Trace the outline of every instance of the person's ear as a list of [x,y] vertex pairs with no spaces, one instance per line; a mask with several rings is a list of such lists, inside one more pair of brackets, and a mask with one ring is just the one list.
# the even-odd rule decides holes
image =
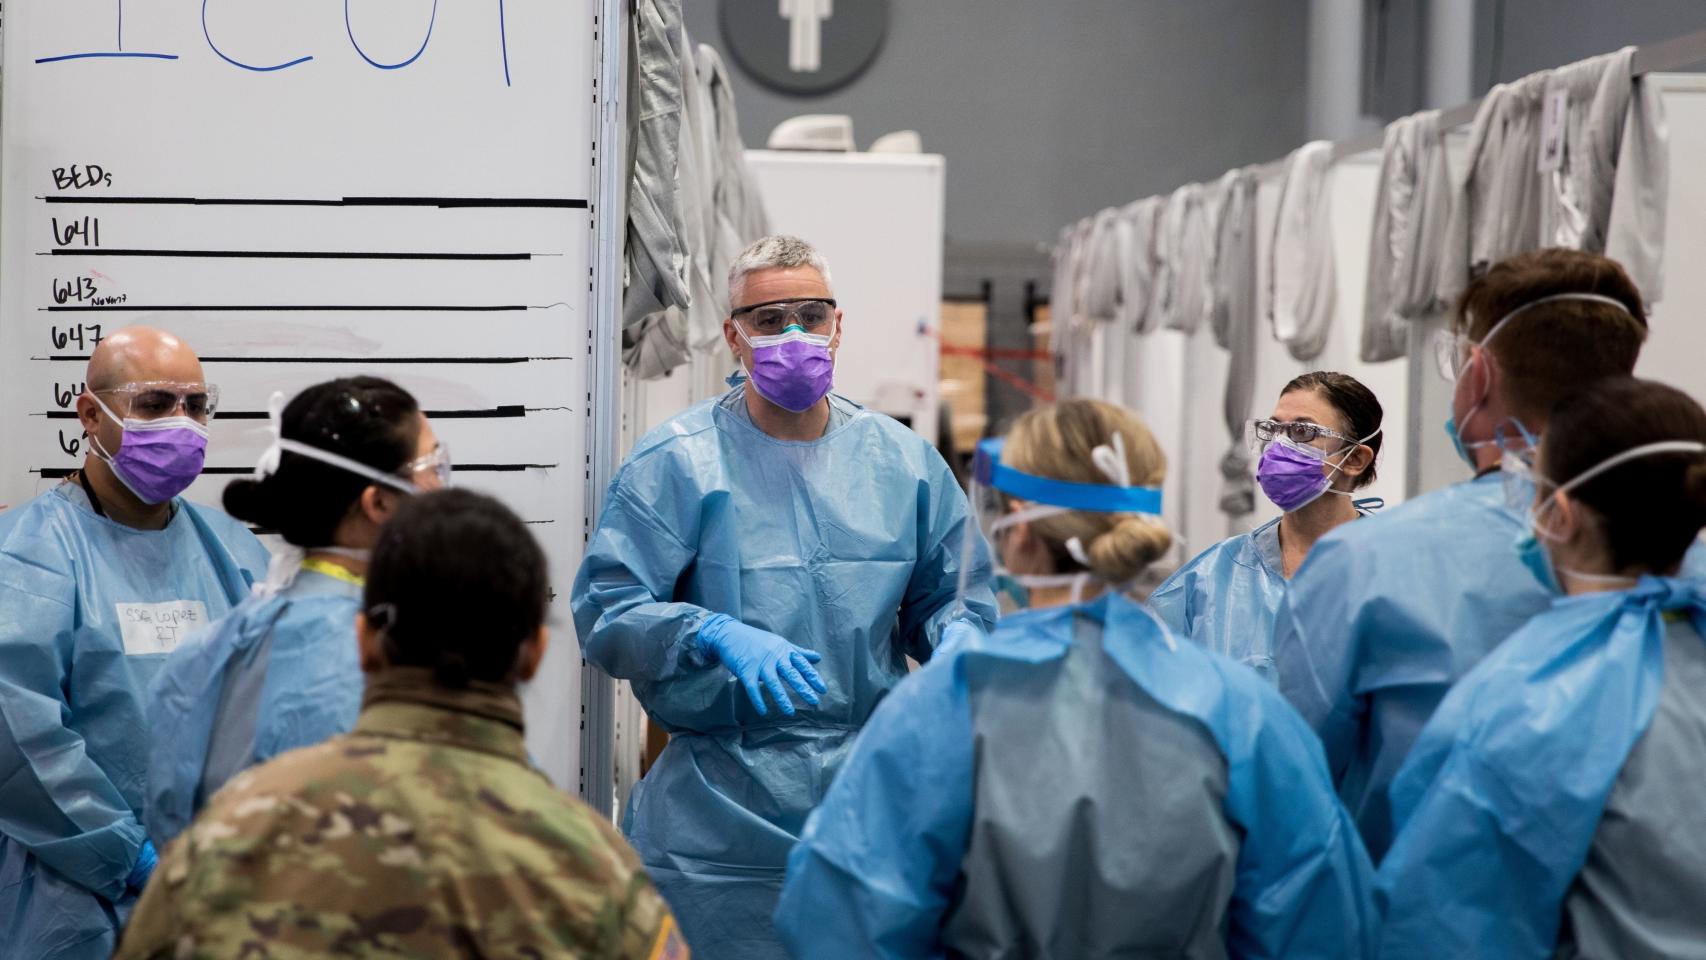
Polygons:
[[375,526],[382,526],[396,510],[400,493],[376,484],[365,487],[358,499],[359,507],[364,517]]
[[523,641],[517,653],[516,676],[520,682],[531,681],[537,674],[549,646],[549,634],[546,626],[541,625],[535,635]]
[[373,625],[365,612],[357,612],[355,623],[361,672],[370,674],[378,672],[387,664],[383,649],[382,631]]
[[1474,372],[1472,384],[1475,390],[1475,395],[1483,404],[1491,405],[1497,396],[1502,378],[1495,355],[1487,348],[1478,345],[1474,348],[1479,359],[1473,365]]
[[77,398],[75,405],[75,410],[81,427],[84,432],[93,435],[96,431],[102,413],[98,404],[90,392],[86,391]]
[[723,321],[723,334],[726,342],[729,347],[734,358],[738,362],[741,358],[740,342],[739,335],[734,326],[736,322],[733,318],[726,317]]
[[834,310],[835,330],[829,349],[833,352],[838,350],[841,337],[843,320],[843,310],[838,307]]
[[1345,460],[1341,467],[1341,473],[1351,477],[1358,477],[1365,473],[1373,461],[1375,456],[1373,448],[1366,444],[1358,444],[1346,455]]
[[1579,544],[1589,524],[1588,512],[1585,506],[1565,492],[1555,491],[1552,495],[1552,504],[1548,526],[1559,543]]

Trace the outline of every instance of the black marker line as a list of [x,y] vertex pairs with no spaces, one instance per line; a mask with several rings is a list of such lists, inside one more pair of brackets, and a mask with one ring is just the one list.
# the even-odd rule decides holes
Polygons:
[[[487,409],[478,409],[423,411],[428,418],[434,420],[464,420],[524,418],[529,410],[520,404],[499,406]],[[215,416],[215,421],[238,420],[256,421],[269,419],[265,411],[222,411]],[[78,419],[75,410],[51,410],[39,415],[54,420]]]
[[[199,358],[202,363],[267,363],[288,364],[293,363],[316,364],[346,363],[351,364],[478,364],[508,365],[539,361],[567,361],[575,358],[563,356],[515,357],[234,357],[204,356]],[[88,362],[90,355],[51,355],[45,357],[35,356],[30,359],[54,362]]]
[[404,252],[212,250],[80,248],[60,248],[36,255],[43,256],[80,256],[170,258],[367,260],[529,261],[536,255],[529,253]]
[[426,207],[442,209],[517,209],[536,208],[559,209],[586,209],[590,206],[586,199],[572,198],[490,198],[468,197],[346,197],[334,199],[288,198],[216,198],[78,195],[55,194],[37,197],[51,204],[236,206],[379,207]]
[[59,305],[37,308],[41,312],[280,312],[516,312],[535,309],[525,305],[306,305],[117,305]]

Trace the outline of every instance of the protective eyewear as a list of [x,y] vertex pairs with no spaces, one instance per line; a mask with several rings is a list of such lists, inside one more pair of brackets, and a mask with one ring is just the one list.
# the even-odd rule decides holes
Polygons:
[[1436,332],[1433,339],[1434,356],[1439,374],[1446,381],[1453,382],[1461,375],[1472,355],[1472,349],[1475,344],[1467,335],[1452,331],[1442,330]]
[[436,486],[423,486],[424,489],[448,489],[452,483],[452,461],[447,447],[441,443],[433,451],[406,464],[397,472],[401,475],[412,479],[421,473],[431,471],[436,480]]
[[790,325],[797,325],[809,333],[827,333],[825,327],[834,319],[836,302],[833,298],[808,298],[802,299],[773,301],[746,306],[731,311],[731,318],[736,319],[756,336],[770,336],[779,334]]
[[1629,316],[1634,317],[1627,305],[1615,298],[1599,294],[1580,292],[1570,292],[1543,297],[1517,307],[1495,322],[1478,344],[1465,333],[1458,331],[1440,331],[1435,334],[1433,341],[1436,364],[1442,378],[1448,381],[1455,381],[1467,367],[1473,356],[1473,348],[1477,345],[1485,346],[1512,319],[1532,309],[1546,304],[1567,301],[1598,303],[1613,307]]
[[1325,437],[1336,439],[1354,445],[1357,440],[1325,426],[1311,421],[1280,421],[1269,419],[1260,419],[1248,422],[1254,446],[1264,445],[1282,437],[1300,445],[1310,445],[1316,438]]
[[218,407],[219,387],[210,384],[163,381],[145,381],[129,383],[91,392],[108,400],[114,414],[123,419],[156,420],[178,415],[181,409],[183,415],[204,423],[213,418]]

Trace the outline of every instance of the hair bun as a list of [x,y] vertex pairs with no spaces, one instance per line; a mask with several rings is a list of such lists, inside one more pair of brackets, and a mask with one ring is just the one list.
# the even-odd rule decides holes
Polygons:
[[1090,542],[1087,549],[1091,572],[1106,582],[1119,583],[1134,579],[1165,554],[1172,543],[1172,535],[1160,521],[1137,516],[1123,516],[1109,529]]
[[241,521],[268,529],[277,529],[273,500],[265,486],[266,481],[247,479],[236,479],[227,484],[222,495],[222,502],[226,513]]

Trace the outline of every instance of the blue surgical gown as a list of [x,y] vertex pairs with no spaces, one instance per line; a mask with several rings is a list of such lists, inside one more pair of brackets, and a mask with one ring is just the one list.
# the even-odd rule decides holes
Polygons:
[[[614,676],[628,679],[650,716],[672,735],[669,745],[632,795],[624,828],[679,921],[696,957],[752,959],[783,956],[770,922],[789,852],[809,812],[821,799],[872,709],[907,672],[906,657],[927,661],[950,620],[968,615],[987,628],[995,619],[987,550],[968,518],[967,501],[946,464],[926,441],[894,420],[832,396],[847,417],[817,441],[791,442],[771,438],[734,409],[743,387],[695,406],[645,436],[615,477],[573,588],[577,633],[587,659]],[[724,613],[821,654],[817,669],[828,687],[819,706],[760,717],[731,671],[700,654],[696,634],[711,613]],[[964,604],[956,601],[966,536],[974,545]]]
[[1273,652],[1280,690],[1324,740],[1330,770],[1372,856],[1378,862],[1391,842],[1392,826],[1386,790],[1422,728],[1449,687],[1526,620],[1547,607],[1551,596],[1522,564],[1514,545],[1522,527],[1505,505],[1500,475],[1494,473],[1423,495],[1333,531],[1318,540],[1291,581],[1276,616]]
[[[1392,786],[1392,808],[1400,832],[1381,868],[1377,884],[1385,915],[1382,958],[1486,957],[1545,960],[1557,949],[1566,895],[1584,865],[1613,785],[1655,716],[1666,677],[1666,612],[1685,613],[1695,629],[1673,633],[1671,642],[1701,643],[1706,624],[1706,599],[1695,582],[1646,577],[1632,590],[1561,598],[1505,641],[1446,695]],[[1681,803],[1699,809],[1698,769],[1655,771],[1674,782]],[[1663,840],[1664,809],[1637,810],[1668,855],[1693,843],[1684,836]]]
[[134,899],[125,887],[145,837],[141,822],[147,749],[144,697],[167,652],[193,630],[228,612],[266,571],[267,551],[244,526],[214,510],[176,499],[171,520],[163,531],[139,531],[96,514],[76,484],[63,484],[0,516],[0,745],[0,951],[32,960],[109,957],[119,925]]
[[170,655],[154,682],[146,714],[149,732],[146,823],[149,836],[160,850],[188,825],[209,797],[236,773],[292,749],[313,745],[354,728],[364,688],[354,628],[362,586],[310,570],[302,570],[291,585],[274,597],[251,597],[208,630],[195,635]]
[[1278,517],[1249,532],[1232,537],[1213,545],[1183,566],[1149,596],[1149,605],[1174,633],[1251,666],[1265,677],[1273,676],[1271,642],[1275,617],[1285,590]]
[[795,958],[1057,957],[1077,960],[1135,956],[1351,958],[1370,957],[1376,932],[1371,865],[1327,774],[1318,741],[1270,685],[1239,664],[1171,635],[1137,604],[1113,594],[1090,603],[1005,617],[995,634],[960,641],[902,684],[877,711],[794,851],[775,922]]

